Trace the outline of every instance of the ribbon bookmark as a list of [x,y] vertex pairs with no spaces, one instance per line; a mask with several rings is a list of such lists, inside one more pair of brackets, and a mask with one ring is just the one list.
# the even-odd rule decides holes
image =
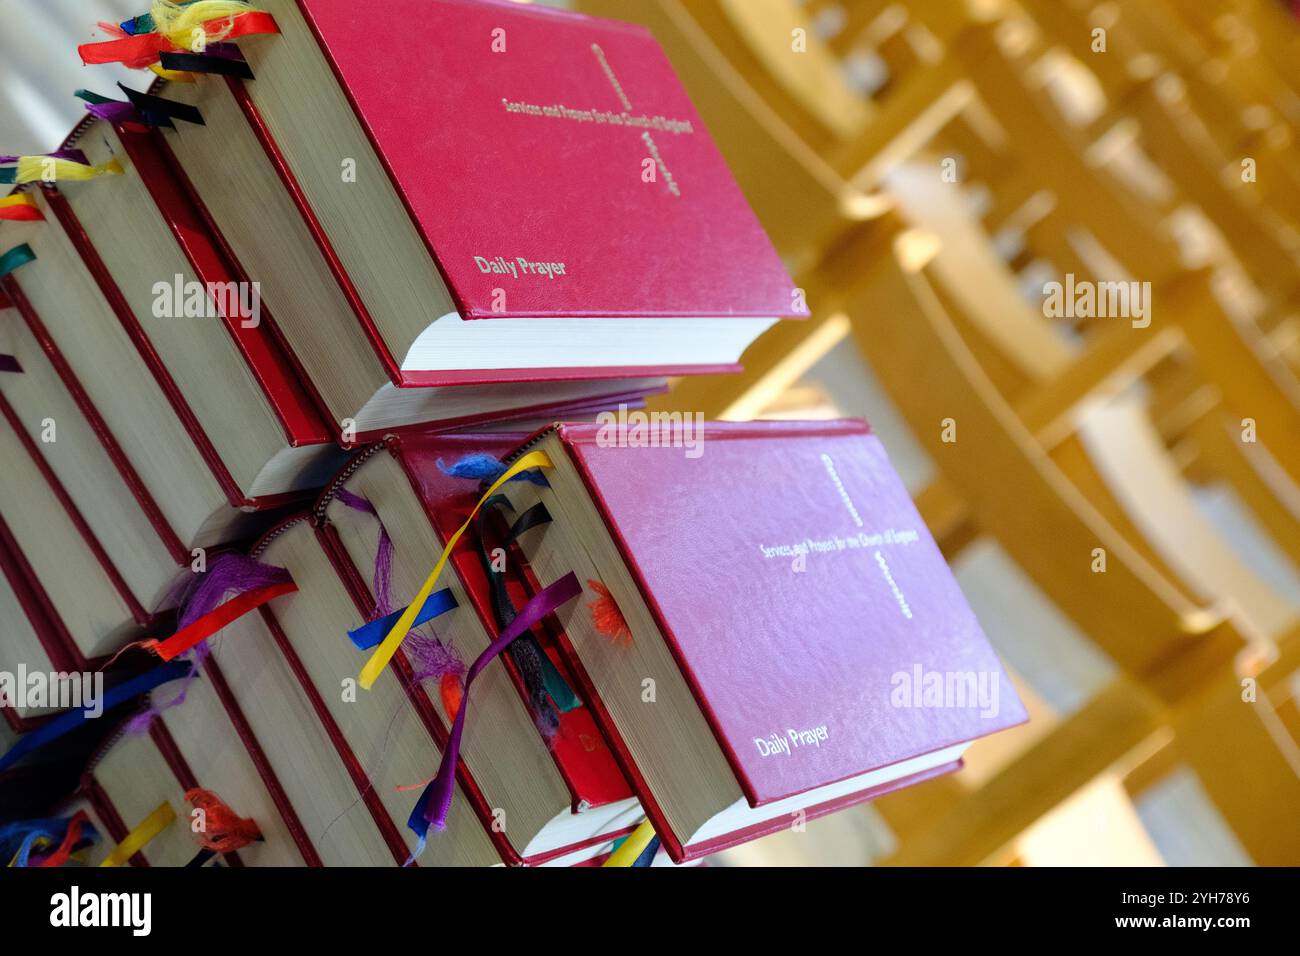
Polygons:
[[165,52],[160,54],[160,66],[162,70],[187,74],[194,74],[198,73],[237,77],[241,79],[250,80],[256,79],[250,67],[244,60],[227,57],[193,53]]
[[189,661],[177,661],[160,665],[106,691],[101,700],[96,702],[99,709],[93,713],[90,707],[63,713],[20,737],[14,745],[0,757],[0,772],[13,764],[24,756],[76,729],[87,719],[92,719],[128,700],[165,683],[188,677],[194,669]]
[[463,700],[457,710],[437,774],[425,789],[408,819],[407,825],[420,839],[412,859],[423,850],[430,824],[440,830],[444,829],[455,790],[455,772],[469,704],[469,694],[474,679],[512,642],[551,613],[581,594],[582,588],[575,574],[571,572],[541,591],[526,603],[515,620],[479,656],[470,667],[464,682]]
[[32,182],[85,181],[104,175],[122,175],[124,170],[116,158],[94,166],[52,156],[19,156],[15,166],[0,169],[0,184],[22,184]]
[[44,217],[32,196],[26,192],[13,194],[5,197],[0,197],[0,220],[17,221],[43,221]]
[[649,820],[645,820],[621,843],[602,865],[602,867],[633,867],[656,836],[653,826]]
[[183,103],[132,89],[119,82],[118,86],[125,94],[134,107],[143,114],[153,114],[183,121],[198,125],[206,125],[201,113],[197,108],[190,104]]
[[37,258],[34,252],[28,244],[24,243],[17,246],[0,255],[0,279],[2,279],[21,266],[33,261]]
[[121,867],[134,855],[142,849],[176,819],[175,812],[169,802],[165,801],[128,834],[100,864],[101,867]]
[[[349,637],[359,650],[368,650],[380,644],[384,637],[407,609],[402,608],[348,632]],[[412,627],[418,627],[457,607],[458,603],[449,588],[433,593],[426,601],[414,621]]]
[[240,594],[184,627],[165,640],[148,645],[151,650],[164,661],[170,661],[189,650],[248,612],[281,596],[297,591],[297,586],[292,581],[267,586]]
[[156,16],[148,19],[149,31],[142,31],[144,17],[136,18],[131,29],[119,29],[120,35],[111,40],[78,45],[78,52],[84,64],[121,63],[129,68],[143,69],[159,61],[160,54],[165,51],[195,50],[221,41],[262,34],[274,34],[280,32],[272,16],[247,4],[230,0],[201,0],[181,8],[164,23],[158,23]]
[[482,496],[466,520],[448,540],[431,573],[415,598],[407,607],[359,674],[359,684],[369,690],[389,662],[414,624],[415,619],[432,592],[454,547],[469,527],[484,504],[507,482],[517,475],[533,469],[554,467],[545,452],[533,451],[523,456],[500,476]]

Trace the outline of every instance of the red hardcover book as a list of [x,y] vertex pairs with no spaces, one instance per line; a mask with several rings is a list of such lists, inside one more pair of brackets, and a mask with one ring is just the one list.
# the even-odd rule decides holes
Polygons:
[[[256,281],[264,304],[275,318],[269,323],[327,422],[337,423],[343,444],[361,444],[404,429],[445,430],[520,419],[555,419],[551,407],[598,400],[607,407],[663,388],[662,380],[642,377],[589,380],[570,371],[542,381],[499,381],[493,376],[474,372],[466,383],[416,389],[398,389],[375,353],[331,258],[324,253],[277,167],[244,117],[240,81],[203,78],[197,82],[167,85],[165,96],[199,110],[205,124],[180,123],[160,135],[184,175],[182,179],[213,233],[244,279]],[[239,177],[228,175],[231,167],[239,168]]]
[[[710,423],[699,432],[656,437],[595,425],[558,426],[534,437],[521,451],[543,450],[553,462],[545,487],[518,482],[507,491],[517,509],[540,499],[556,519],[520,538],[538,577],[545,585],[572,571],[587,583],[586,596],[560,610],[574,673],[673,861],[694,858],[955,768],[969,741],[1026,720],[1024,709],[876,436],[862,422],[774,423]],[[646,679],[653,682],[657,706],[642,704]],[[602,600],[613,604],[599,620],[588,605]]]
[[183,787],[208,786],[237,813],[256,821],[263,838],[240,852],[240,858],[251,865],[278,866],[317,865],[321,862],[294,807],[217,662],[215,652],[222,640],[216,639],[198,677],[187,686],[185,702],[164,712],[154,723],[150,732]]
[[[185,398],[84,232],[69,218],[70,232],[60,224],[59,208],[70,218],[71,210],[62,194],[51,191],[31,190],[45,221],[0,223],[0,246],[28,245],[37,257],[0,281],[16,308],[15,338],[29,334],[84,418],[90,423],[100,444],[152,523],[168,554],[177,562],[190,560],[190,548],[215,546],[254,533],[258,519],[247,512],[248,501],[204,427],[221,427],[225,452],[235,447],[235,417],[245,412],[258,416],[245,405],[255,385],[241,383],[237,389],[207,388],[194,400],[203,403],[203,422]],[[208,348],[213,331],[220,334],[215,347],[234,348],[219,319],[184,318],[152,319],[170,349]],[[273,458],[283,436],[266,419],[256,441]],[[256,450],[235,467],[250,476],[260,456]],[[148,294],[150,281],[146,275],[127,286]],[[221,410],[222,391],[232,391],[230,411]],[[85,185],[113,188],[109,178]],[[146,309],[151,302],[147,295],[136,303]],[[168,456],[158,456],[158,447],[168,448]]]
[[[71,365],[52,338],[36,310],[23,292],[15,277],[9,276],[8,283],[13,313],[4,317],[14,323],[12,334],[17,357],[17,342],[28,341],[44,355],[37,358],[36,368],[26,368],[24,372],[41,371],[45,387],[55,387],[52,380],[56,379],[72,402],[124,483],[153,529],[162,547],[175,563],[180,564],[189,560],[189,553],[103,416],[73,371]],[[0,388],[7,384],[0,380]]]
[[[468,737],[460,761],[468,781],[465,792],[489,811],[512,804],[540,808],[555,794],[539,781],[544,777],[562,787],[563,805],[551,809],[556,818],[492,829],[504,859],[511,864],[538,865],[605,842],[633,826],[642,815],[589,710],[578,700],[551,705],[557,725],[544,741],[536,727],[524,678],[509,654],[501,658],[508,680],[479,688],[474,701],[493,731]],[[437,466],[438,459],[453,461],[472,453],[503,454],[519,443],[520,435],[398,436],[354,459],[324,493],[317,507],[323,538],[334,546],[336,564],[357,593],[361,621],[373,614],[375,600],[373,585],[380,521],[393,542],[394,588],[415,554],[449,539],[469,515],[478,496],[474,483],[446,476]],[[468,662],[500,631],[492,608],[491,587],[478,552],[474,532],[463,537],[451,556],[458,591],[471,603],[480,625],[431,626],[453,643]],[[438,697],[420,688],[417,705],[441,744],[450,718]],[[519,760],[552,764],[476,779],[475,767],[501,765],[509,744]],[[505,582],[508,597],[518,609],[528,600],[518,570],[522,562],[508,561]],[[537,628],[538,649],[549,656],[558,679],[566,679],[553,635]],[[341,490],[363,497],[377,515],[364,514],[340,500]],[[417,522],[426,521],[433,533],[410,533]],[[518,695],[519,702],[487,698],[495,694]],[[504,743],[491,734],[498,731],[508,739]]]
[[[178,420],[208,473],[205,479],[222,502],[209,515],[187,516],[191,528],[185,544],[219,544],[237,531],[239,512],[281,506],[323,483],[342,454],[271,329],[273,317],[264,312],[211,232],[156,133],[129,124],[113,126],[89,116],[64,142],[64,148],[79,148],[95,165],[117,160],[123,174],[32,191],[45,221],[7,222],[0,236],[5,245],[28,242],[37,258],[5,280],[6,291],[22,313],[32,312],[65,356],[77,351],[72,338],[86,339],[82,344],[116,349],[124,336],[153,381],[140,385],[132,368],[97,368],[91,355],[73,362],[74,375],[87,385],[100,409],[121,401],[157,406],[157,394]],[[77,315],[60,296],[60,281],[73,286],[79,307],[86,303],[86,277],[97,292],[93,311],[110,313],[121,330],[108,330]]]
[[[332,428],[327,427],[271,329],[273,317],[263,313],[188,194],[181,174],[154,132],[88,118],[64,142],[63,149],[80,148],[94,164],[117,160],[125,172],[86,183],[62,183],[60,189],[46,188],[38,201],[46,211],[46,223],[10,224],[6,236],[59,224],[173,411],[186,428],[232,510],[267,508],[286,504],[320,483],[338,459]],[[40,313],[48,326],[55,320],[47,308]],[[203,374],[220,374],[219,381],[202,381]]]
[[[523,5],[462,0],[396,0],[386,6],[386,20],[418,31],[419,42],[395,42],[350,0],[273,0],[265,4],[280,32],[239,41],[256,79],[230,84],[394,385],[406,386],[731,371],[747,344],[779,316],[806,314],[786,273],[659,46],[644,28]],[[395,95],[391,76],[429,78]]]

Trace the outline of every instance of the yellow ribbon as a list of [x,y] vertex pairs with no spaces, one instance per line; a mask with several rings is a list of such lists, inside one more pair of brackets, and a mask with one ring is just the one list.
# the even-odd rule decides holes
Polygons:
[[25,192],[23,193],[16,193],[6,196],[0,198],[0,208],[18,206],[22,205],[37,208],[36,204],[32,196]]
[[189,83],[191,84],[196,82],[196,75],[188,71],[170,70],[163,67],[159,64],[152,64],[148,68],[158,76],[170,82]]
[[101,867],[119,867],[123,865],[175,820],[175,813],[169,802],[165,801],[128,834],[100,864]]
[[545,452],[535,451],[525,455],[503,473],[483,495],[465,522],[448,540],[431,573],[417,595],[410,603],[360,672],[359,683],[364,689],[370,689],[377,678],[390,661],[411,628],[416,617],[432,592],[454,547],[488,499],[509,480],[522,472],[537,468],[550,468],[554,466]]
[[[155,31],[165,36],[177,47],[195,52],[194,45],[198,33],[204,33],[204,45],[221,41],[227,36],[234,18],[244,13],[260,12],[258,8],[241,0],[206,0],[185,4],[162,0],[155,0],[151,7],[151,16],[153,20]],[[226,21],[213,33],[207,33],[205,24],[217,20]]]
[[601,866],[606,867],[631,867],[644,851],[656,834],[650,820],[644,820],[606,860]]
[[92,166],[47,156],[23,156],[18,159],[16,170],[15,182],[19,184],[40,181],[52,182],[63,181],[84,181],[106,174],[121,175],[124,169],[116,159],[112,159],[102,164]]

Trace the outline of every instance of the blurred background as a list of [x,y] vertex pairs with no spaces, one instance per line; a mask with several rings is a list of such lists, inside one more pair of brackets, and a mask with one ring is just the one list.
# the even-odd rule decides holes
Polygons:
[[[716,865],[1300,865],[1300,151],[1300,18],[1280,0],[573,0],[549,4],[646,24],[659,38],[813,311],[811,321],[781,324],[749,351],[744,376],[679,381],[657,405],[731,419],[860,416],[873,423],[1032,713],[1030,724],[973,746],[963,772],[717,856]],[[0,0],[9,21],[30,25],[0,37],[0,141],[13,153],[52,150],[82,112],[70,92],[90,81],[74,50],[94,19],[119,21],[142,10],[130,0]],[[93,67],[97,86],[131,74]]]

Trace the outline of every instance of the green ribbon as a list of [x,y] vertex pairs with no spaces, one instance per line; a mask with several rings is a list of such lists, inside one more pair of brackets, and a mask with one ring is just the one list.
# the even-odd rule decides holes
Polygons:
[[36,259],[36,255],[28,244],[24,243],[19,245],[0,255],[0,279],[2,279],[21,266]]

